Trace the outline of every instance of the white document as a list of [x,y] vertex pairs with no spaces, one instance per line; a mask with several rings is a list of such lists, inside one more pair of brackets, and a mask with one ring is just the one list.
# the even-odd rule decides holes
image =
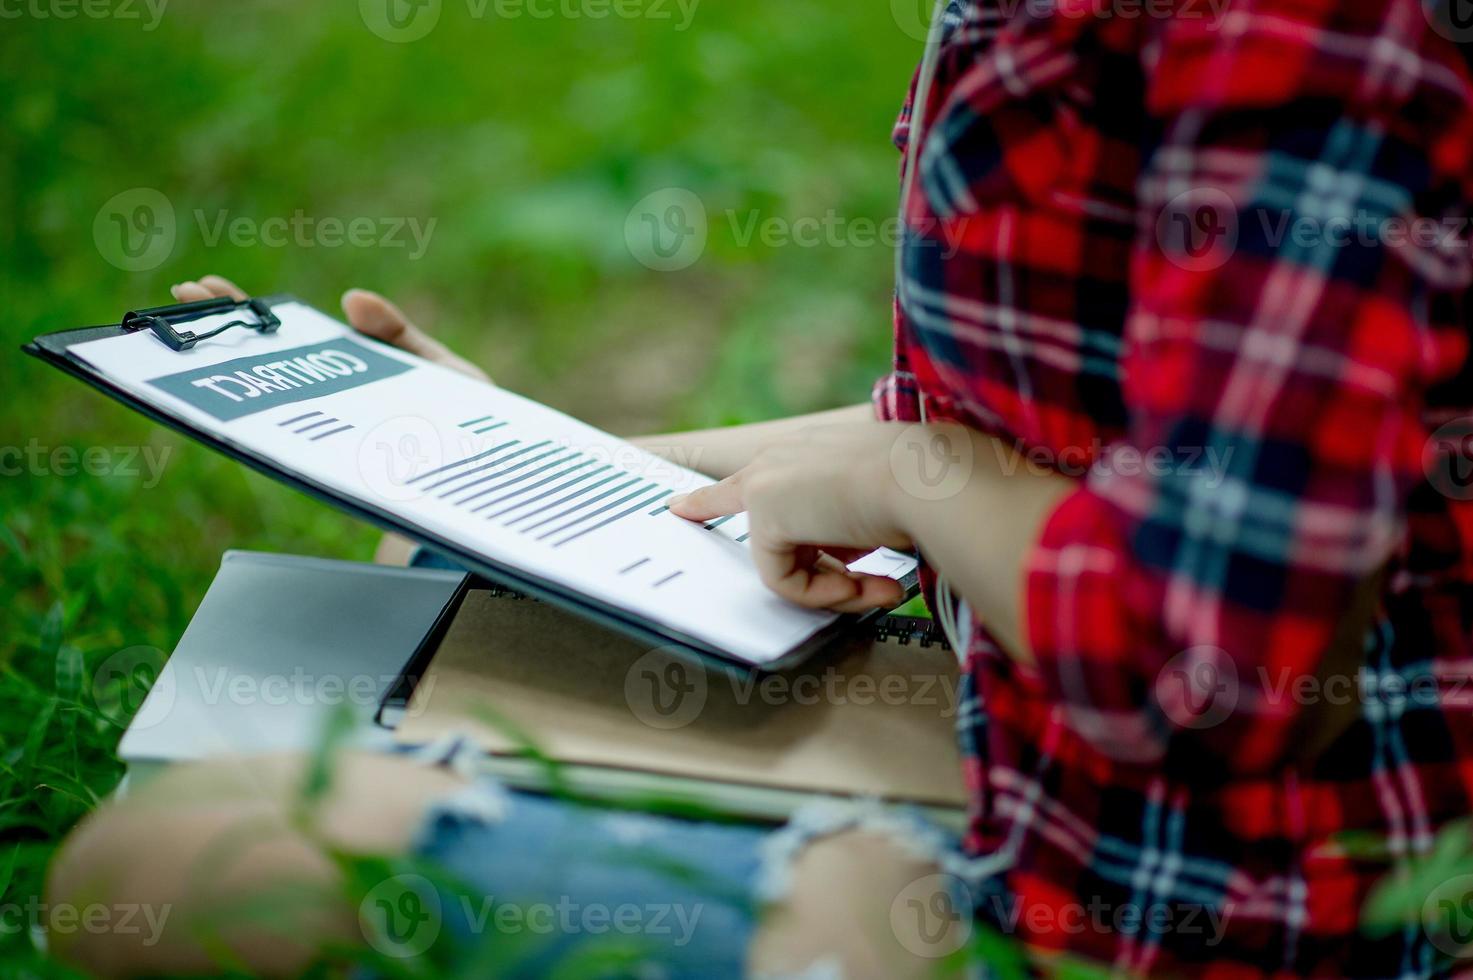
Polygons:
[[[236,328],[182,353],[171,350],[148,331],[79,344],[69,350],[139,400],[360,503],[383,510],[498,564],[513,567],[673,629],[756,665],[776,661],[835,620],[834,614],[799,608],[775,596],[761,583],[744,544],[748,528],[744,514],[697,526],[666,511],[664,500],[713,481],[535,402],[367,339],[300,302],[274,306],[282,325],[274,335]],[[914,570],[914,558],[882,549],[850,567],[900,579]],[[188,322],[195,333],[253,314],[243,310]]]

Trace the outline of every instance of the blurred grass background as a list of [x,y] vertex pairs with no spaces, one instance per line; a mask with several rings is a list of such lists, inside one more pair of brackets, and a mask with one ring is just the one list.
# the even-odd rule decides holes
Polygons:
[[[43,866],[56,841],[116,783],[118,723],[95,708],[94,671],[110,654],[136,646],[171,649],[228,547],[368,559],[376,533],[168,433],[16,350],[38,332],[115,321],[125,309],[167,302],[169,284],[215,271],[254,291],[290,291],[331,312],[348,286],[376,288],[509,386],[620,433],[746,421],[862,400],[888,360],[890,253],[884,243],[774,247],[738,239],[749,217],[886,221],[894,207],[896,159],[888,133],[921,44],[898,26],[890,4],[811,0],[700,2],[685,31],[677,5],[644,0],[673,19],[534,17],[518,6],[445,0],[437,27],[414,43],[389,43],[367,28],[359,3],[258,0],[167,5],[105,0],[98,17],[62,0],[30,0],[0,24],[0,341],[0,447],[169,451],[161,481],[148,487],[147,473],[62,476],[38,466],[0,481],[0,903],[24,903],[40,895]],[[405,248],[211,245],[196,219],[290,217],[300,210],[313,219],[411,218],[436,224],[422,259]],[[698,263],[677,273],[652,272],[631,257],[623,232],[632,205],[666,186],[693,190],[710,214],[710,243]],[[94,244],[93,221],[111,197],[140,186],[165,194],[177,214],[177,244],[157,268],[123,272]],[[54,973],[25,930],[0,929],[0,977]]]

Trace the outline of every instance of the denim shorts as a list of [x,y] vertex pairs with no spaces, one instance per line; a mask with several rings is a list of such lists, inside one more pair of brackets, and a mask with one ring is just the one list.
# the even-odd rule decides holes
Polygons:
[[[793,861],[811,841],[857,827],[884,833],[914,852],[948,866],[961,855],[958,839],[919,811],[867,802],[819,801],[802,807],[783,826],[641,811],[508,788],[478,770],[478,753],[467,740],[448,738],[410,753],[426,764],[447,766],[471,777],[465,788],[431,806],[416,836],[411,855],[415,865],[440,872],[402,876],[385,894],[371,895],[363,907],[379,925],[365,931],[380,951],[392,956],[420,956],[431,948],[460,976],[630,976],[712,978],[744,976],[748,948],[764,907],[784,897]],[[418,566],[456,567],[422,549],[413,560]]]
[[[362,903],[364,934],[380,954],[399,959],[432,956],[438,975],[518,977],[585,976],[715,978],[747,976],[747,950],[764,908],[782,898],[790,886],[792,864],[811,841],[855,828],[886,834],[911,851],[946,866],[960,853],[955,835],[931,822],[921,811],[869,802],[821,801],[803,806],[782,826],[653,812],[512,789],[482,772],[456,792],[430,805],[416,834],[403,872],[377,886]],[[413,751],[421,761],[466,772],[478,765],[476,749],[466,740],[448,739]]]

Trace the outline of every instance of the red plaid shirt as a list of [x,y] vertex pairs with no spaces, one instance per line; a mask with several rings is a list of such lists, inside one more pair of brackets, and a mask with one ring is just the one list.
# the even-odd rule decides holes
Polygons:
[[[974,798],[968,874],[997,887],[977,911],[1036,950],[1074,953],[1122,971],[1220,976],[1332,974],[1411,977],[1436,972],[1441,952],[1416,925],[1376,938],[1359,927],[1367,891],[1403,860],[1428,853],[1440,826],[1473,810],[1473,369],[1469,363],[1469,202],[1473,200],[1473,89],[1461,55],[1412,0],[1181,0],[1168,17],[1155,4],[983,2],[954,3],[926,113],[913,193],[905,203],[904,308],[897,307],[895,371],[875,389],[883,418],[959,420],[1080,478],[1028,556],[1023,601],[1037,668],[1019,667],[979,628],[972,639],[961,731]],[[1375,834],[1379,854],[1345,846],[1350,830]],[[910,132],[909,102],[895,134],[903,148]]]

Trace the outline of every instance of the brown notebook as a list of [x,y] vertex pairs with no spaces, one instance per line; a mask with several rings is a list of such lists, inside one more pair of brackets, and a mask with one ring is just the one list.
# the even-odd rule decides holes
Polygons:
[[682,795],[732,812],[780,819],[802,800],[821,795],[906,801],[949,812],[962,808],[966,801],[954,731],[960,677],[955,656],[924,622],[892,616],[856,629],[854,640],[791,671],[769,674],[732,673],[692,663],[578,619],[534,600],[488,591],[471,591],[399,721],[396,738],[407,744],[424,744],[449,733],[467,734],[489,753],[488,766],[513,782],[535,783],[545,767],[527,764],[527,745],[565,765],[564,779],[593,792]]

